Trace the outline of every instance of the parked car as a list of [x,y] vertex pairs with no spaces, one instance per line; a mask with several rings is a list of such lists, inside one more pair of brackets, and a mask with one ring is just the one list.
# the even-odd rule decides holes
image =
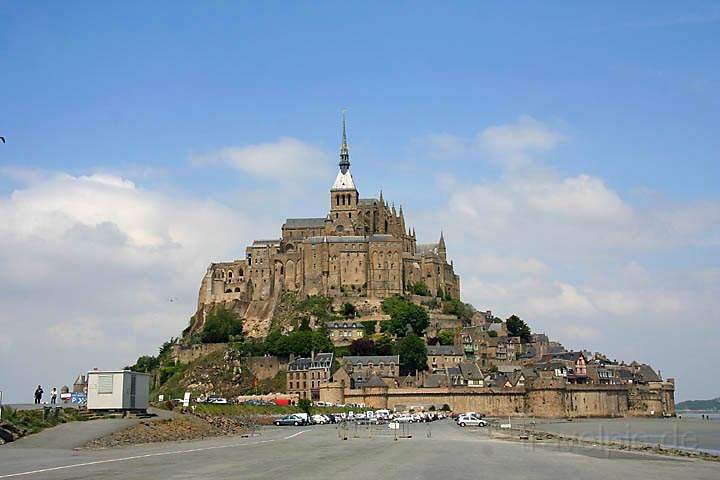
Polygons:
[[484,420],[474,415],[460,415],[457,420],[457,424],[462,427],[471,426],[483,427],[487,426],[487,422]]
[[209,396],[206,401],[206,403],[213,404],[228,404],[228,400],[225,398],[217,396]]
[[289,426],[287,425],[297,426],[306,425],[307,421],[302,417],[295,414],[291,415],[288,415],[282,418],[278,419],[273,422],[275,426]]
[[311,422],[314,424],[325,424],[329,423],[329,419],[326,416],[318,414],[316,414],[311,416]]

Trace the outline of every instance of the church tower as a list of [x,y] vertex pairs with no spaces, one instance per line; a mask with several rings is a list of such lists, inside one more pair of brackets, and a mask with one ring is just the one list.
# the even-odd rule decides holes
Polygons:
[[358,220],[357,215],[357,209],[359,197],[350,169],[349,150],[347,140],[346,121],[343,113],[342,126],[342,137],[340,151],[340,159],[339,166],[340,170],[331,189],[331,204],[330,217],[331,223],[329,227],[331,231],[325,233],[336,235],[351,235],[355,234],[354,223]]
[[447,260],[447,251],[443,233],[441,230],[441,234],[440,239],[438,243],[438,253],[441,258],[445,263]]

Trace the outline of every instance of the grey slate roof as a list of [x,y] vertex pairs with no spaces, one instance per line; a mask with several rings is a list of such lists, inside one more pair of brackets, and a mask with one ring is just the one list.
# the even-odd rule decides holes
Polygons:
[[264,239],[260,240],[254,240],[253,242],[253,246],[277,245],[279,245],[281,241],[281,239]]
[[300,357],[295,359],[291,362],[288,365],[289,370],[305,370],[313,368],[330,368],[332,365],[333,353],[319,353],[315,355],[314,361],[307,357]]
[[361,322],[355,321],[350,321],[346,320],[342,321],[334,320],[336,321],[329,321],[325,323],[325,327],[329,329],[363,329],[364,327]]
[[287,218],[282,228],[324,228],[325,217],[320,218]]
[[424,377],[423,387],[428,388],[436,388],[447,385],[447,376],[444,374],[431,374]]
[[386,384],[376,375],[371,375],[367,381],[365,382],[363,386],[366,387],[370,388],[375,387],[386,387]]
[[639,367],[637,371],[637,375],[641,381],[648,382],[654,382],[661,381],[661,378],[659,376],[649,365],[644,364]]
[[379,200],[375,198],[361,198],[357,201],[359,205],[371,205],[375,204],[379,202]]
[[433,243],[431,244],[417,244],[416,249],[417,253],[423,255],[421,254],[426,254],[430,253],[437,254],[438,245],[437,243]]
[[461,372],[463,377],[467,380],[482,380],[483,376],[481,371],[477,364],[473,362],[463,362],[459,364],[459,368]]
[[464,355],[463,348],[458,346],[452,345],[441,345],[428,345],[427,348],[428,355],[443,356],[453,356]]
[[353,365],[361,364],[367,366],[370,362],[375,366],[379,365],[380,363],[387,364],[393,363],[398,366],[399,362],[399,355],[377,356],[346,356],[342,359],[349,362]]
[[584,356],[582,352],[578,351],[572,351],[570,352],[554,353],[553,352],[552,357],[557,359],[573,361],[573,362],[577,362],[577,361],[580,356]]
[[316,236],[310,237],[305,241],[311,244],[330,243],[359,243],[372,242],[395,241],[401,241],[391,235],[385,234],[373,234],[375,235],[363,236],[357,236],[353,235],[343,236]]

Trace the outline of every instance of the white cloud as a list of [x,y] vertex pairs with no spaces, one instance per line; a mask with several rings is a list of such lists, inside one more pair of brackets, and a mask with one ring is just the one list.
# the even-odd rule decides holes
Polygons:
[[606,187],[602,180],[588,175],[579,175],[579,176],[541,182],[530,180],[516,183],[516,190],[524,190],[527,206],[539,212],[582,219],[605,219],[621,221],[628,220],[631,215],[631,208],[622,201],[617,193]]
[[[720,338],[720,326],[714,319],[720,308],[720,201],[710,199],[682,202],[655,192],[636,203],[599,177],[581,173],[563,176],[549,168],[517,168],[540,164],[540,155],[549,155],[566,137],[537,121],[527,118],[508,125],[497,125],[480,132],[474,141],[446,134],[434,145],[455,153],[464,144],[463,155],[478,155],[484,151],[503,168],[500,177],[493,179],[472,177],[474,171],[440,184],[440,192],[447,192],[447,201],[423,216],[417,232],[444,229],[448,252],[461,276],[463,297],[481,309],[490,309],[503,318],[516,313],[535,329],[565,343],[568,347],[604,351],[613,358],[650,362],[678,380],[678,399],[712,394],[695,367],[699,363],[717,363],[717,352],[698,338]],[[449,178],[449,172],[441,172],[437,178]]]
[[330,155],[325,150],[298,139],[285,137],[273,142],[237,147],[224,147],[204,154],[191,156],[191,162],[201,165],[219,163],[225,164],[254,176],[284,181],[300,180],[324,175],[327,167],[330,163]]
[[479,133],[476,139],[477,144],[489,152],[493,158],[507,168],[516,168],[524,166],[531,162],[537,153],[551,150],[564,140],[564,136],[553,130],[544,124],[527,115],[522,115],[515,123],[491,126]]
[[[93,367],[118,368],[131,363],[138,355],[154,352],[159,344],[182,331],[195,309],[199,282],[208,264],[213,260],[241,257],[257,223],[249,221],[243,211],[212,202],[146,190],[122,177],[96,174],[83,176],[57,174],[31,178],[31,182],[0,199],[0,303],[3,307],[0,319],[0,338],[13,340],[0,342],[0,365],[17,364],[17,371],[0,379],[6,392],[10,381],[12,397],[38,383],[57,385],[70,382],[76,374]],[[29,354],[34,350],[50,353],[37,356]]]

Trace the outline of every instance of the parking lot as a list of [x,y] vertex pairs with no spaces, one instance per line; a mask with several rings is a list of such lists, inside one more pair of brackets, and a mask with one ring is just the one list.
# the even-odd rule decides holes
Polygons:
[[[371,479],[462,479],[497,476],[506,479],[555,479],[581,476],[585,479],[605,479],[610,478],[717,479],[717,463],[694,461],[619,452],[608,457],[593,449],[558,451],[552,448],[530,448],[523,444],[489,439],[484,428],[461,428],[448,418],[436,422],[411,424],[412,437],[395,440],[391,435],[377,436],[351,435],[345,440],[338,438],[338,425],[265,427],[253,438],[226,437],[184,442],[177,442],[93,451],[83,451],[25,448],[21,442],[0,448],[0,479],[13,478],[20,472],[23,478],[73,479],[82,478],[143,479],[152,478],[175,479],[207,478],[220,479],[259,479],[274,478],[364,480]],[[430,427],[431,435],[426,435],[424,429]]]

